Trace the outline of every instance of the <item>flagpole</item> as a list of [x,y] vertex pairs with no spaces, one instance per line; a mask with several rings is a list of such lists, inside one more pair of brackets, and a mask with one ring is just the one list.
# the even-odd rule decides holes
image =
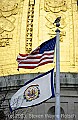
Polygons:
[[54,23],[56,23],[56,26],[57,28],[55,32],[56,32],[56,90],[55,101],[56,99],[55,104],[55,120],[61,120],[60,111],[60,41],[59,43],[60,37],[60,29],[59,31],[60,22],[59,24],[61,17],[58,17],[55,21]]

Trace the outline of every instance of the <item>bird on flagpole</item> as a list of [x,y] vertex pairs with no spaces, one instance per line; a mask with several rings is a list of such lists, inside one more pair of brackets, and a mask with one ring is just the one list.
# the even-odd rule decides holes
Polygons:
[[53,24],[55,23],[59,23],[61,19],[61,15],[60,17],[57,17]]

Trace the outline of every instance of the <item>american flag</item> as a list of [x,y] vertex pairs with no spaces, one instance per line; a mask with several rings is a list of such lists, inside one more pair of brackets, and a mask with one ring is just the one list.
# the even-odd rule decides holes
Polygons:
[[53,38],[42,43],[42,44],[29,54],[19,54],[17,58],[18,66],[18,70],[20,68],[33,69],[39,66],[44,65],[48,63],[53,63],[54,56],[54,52],[56,41],[56,37]]

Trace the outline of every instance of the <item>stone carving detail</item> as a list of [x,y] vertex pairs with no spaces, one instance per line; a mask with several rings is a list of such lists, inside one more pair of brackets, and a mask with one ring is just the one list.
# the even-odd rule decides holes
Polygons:
[[47,13],[46,17],[45,17],[47,22],[46,23],[46,27],[49,28],[49,33],[47,33],[51,36],[49,37],[53,37],[57,34],[55,33],[56,27],[53,23],[56,18],[61,16],[61,18],[60,25],[61,23],[60,28],[61,32],[60,34],[61,38],[60,36],[61,41],[63,41],[63,36],[67,35],[66,34],[66,31],[65,33],[64,29],[66,26],[66,22],[65,21],[66,17],[65,17],[64,13],[67,9],[67,5],[65,0],[59,0],[61,1],[55,0],[51,0],[53,1],[47,0],[45,0],[45,10]]
[[50,11],[56,13],[58,13],[60,11],[64,11],[64,13],[67,9],[67,5],[66,0],[45,0],[45,6],[44,4],[45,11],[50,12]]
[[15,20],[13,22],[12,20],[12,16],[11,18],[10,16],[11,20],[8,19],[4,17],[1,17],[0,20],[0,34],[4,32],[5,31],[10,32],[14,30],[14,24],[13,24]]
[[[13,31],[15,27],[14,24],[16,19],[15,16],[18,12],[20,8],[22,1],[25,1],[23,0],[0,0],[0,32],[1,36],[4,36],[2,35],[5,31],[5,35],[6,37],[7,32],[12,32]],[[3,37],[0,39],[0,48],[1,46],[5,46],[8,44],[4,45],[3,44],[5,40],[6,42],[7,43],[6,39],[7,40],[9,39],[5,37],[3,38]]]
[[61,32],[60,35],[60,40],[63,41],[63,36],[67,35],[66,34],[65,30],[64,29],[66,26],[65,18],[66,20],[66,18],[64,14],[60,13],[59,15],[57,14],[48,13],[46,16],[46,21],[47,19],[46,26],[48,29],[49,27],[49,33],[48,33],[50,37],[53,37],[57,34],[55,33],[56,27],[53,23],[56,18],[60,16],[58,15],[62,16],[60,23],[61,24],[60,27]]
[[26,40],[26,52],[29,53],[31,52],[32,48],[32,43],[33,29],[33,25],[34,11],[34,3],[35,5],[34,0],[30,0],[29,3],[28,15],[27,22],[27,27]]
[[9,34],[5,34],[4,37],[1,33],[0,38],[0,47],[5,47],[6,45],[10,45],[10,41],[8,41],[13,39],[13,37],[10,33],[10,37]]

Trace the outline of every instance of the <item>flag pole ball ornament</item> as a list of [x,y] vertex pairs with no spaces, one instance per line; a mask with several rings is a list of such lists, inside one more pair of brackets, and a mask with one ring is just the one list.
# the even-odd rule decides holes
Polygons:
[[32,85],[28,87],[24,92],[24,99],[26,99],[26,103],[28,100],[28,102],[36,99],[39,98],[40,90],[39,89],[39,85]]

